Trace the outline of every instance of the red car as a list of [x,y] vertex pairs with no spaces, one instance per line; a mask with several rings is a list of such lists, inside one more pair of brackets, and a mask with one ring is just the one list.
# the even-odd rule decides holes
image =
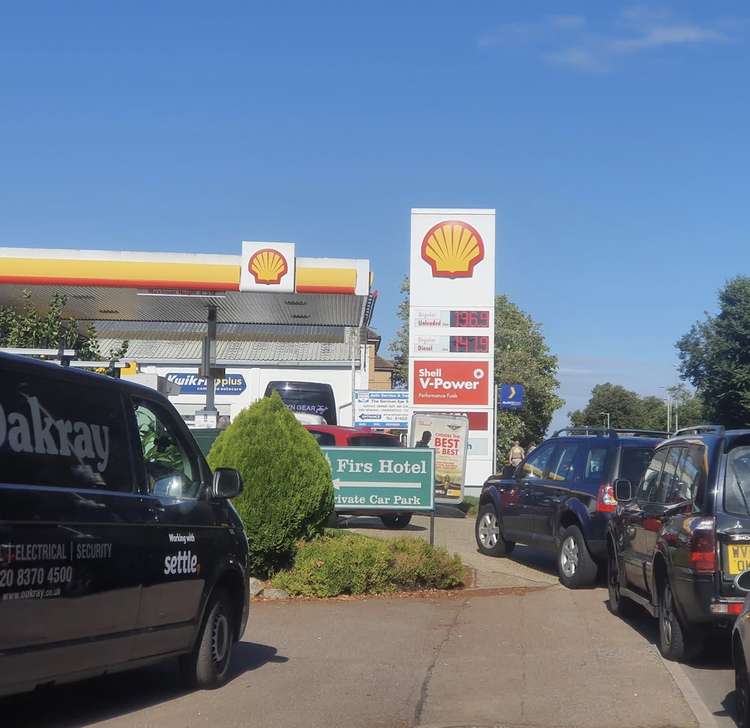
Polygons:
[[[321,446],[376,447],[401,447],[401,442],[398,436],[374,431],[368,428],[359,428],[330,425],[304,425]],[[376,515],[380,517],[383,523],[387,528],[400,529],[405,528],[411,520],[412,512],[381,512],[370,510],[345,512],[337,510],[336,515]]]

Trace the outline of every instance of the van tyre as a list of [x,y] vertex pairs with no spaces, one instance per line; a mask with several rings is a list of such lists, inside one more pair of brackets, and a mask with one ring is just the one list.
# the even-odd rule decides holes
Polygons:
[[683,626],[677,613],[673,595],[668,578],[666,578],[660,594],[658,614],[659,624],[659,649],[664,658],[673,661],[687,661],[698,655],[702,646],[702,634],[696,631],[690,631]]
[[385,514],[380,517],[385,527],[391,529],[404,529],[410,523],[412,515],[411,513],[394,513],[392,514]]
[[568,588],[574,589],[592,586],[596,582],[597,570],[597,565],[590,555],[581,531],[577,525],[570,525],[562,531],[558,556],[558,570],[561,583]]
[[191,653],[182,657],[180,661],[184,681],[190,689],[212,689],[222,686],[227,680],[233,645],[235,640],[235,629],[234,616],[227,592],[223,590],[217,590],[212,596],[207,608],[202,628],[195,646]]
[[608,608],[615,615],[621,618],[628,619],[636,616],[638,609],[637,605],[630,599],[621,594],[621,583],[619,566],[615,551],[611,546],[608,550],[607,571],[608,599]]
[[479,551],[483,554],[491,556],[502,556],[509,555],[514,550],[515,542],[506,540],[503,536],[498,517],[494,507],[490,502],[480,507],[475,524],[475,538]]

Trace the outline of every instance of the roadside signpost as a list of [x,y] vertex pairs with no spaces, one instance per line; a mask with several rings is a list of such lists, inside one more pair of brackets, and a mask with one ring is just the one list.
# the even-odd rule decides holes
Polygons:
[[334,488],[334,506],[336,511],[392,511],[425,512],[431,514],[430,541],[434,543],[434,455],[432,449],[426,448],[321,447],[322,451],[330,464]]
[[517,384],[501,384],[499,394],[497,401],[499,408],[505,410],[517,410],[523,408],[525,396],[525,389],[523,385]]

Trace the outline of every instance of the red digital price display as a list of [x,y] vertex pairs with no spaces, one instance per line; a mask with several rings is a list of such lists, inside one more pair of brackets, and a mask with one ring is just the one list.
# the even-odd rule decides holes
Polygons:
[[450,353],[489,353],[489,337],[485,336],[450,336]]
[[457,328],[488,328],[490,324],[490,316],[489,311],[455,310],[450,310],[450,326]]

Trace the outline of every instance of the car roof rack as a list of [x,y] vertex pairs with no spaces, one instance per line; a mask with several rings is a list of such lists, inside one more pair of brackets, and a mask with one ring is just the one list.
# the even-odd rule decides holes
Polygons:
[[685,435],[712,434],[719,436],[722,436],[725,432],[725,427],[721,425],[696,425],[690,427],[680,428],[673,433],[673,437]]
[[559,437],[580,435],[616,438],[621,437],[642,437],[666,439],[670,435],[665,431],[619,428],[611,428],[592,426],[577,426],[573,427],[563,428],[553,433],[552,437]]

